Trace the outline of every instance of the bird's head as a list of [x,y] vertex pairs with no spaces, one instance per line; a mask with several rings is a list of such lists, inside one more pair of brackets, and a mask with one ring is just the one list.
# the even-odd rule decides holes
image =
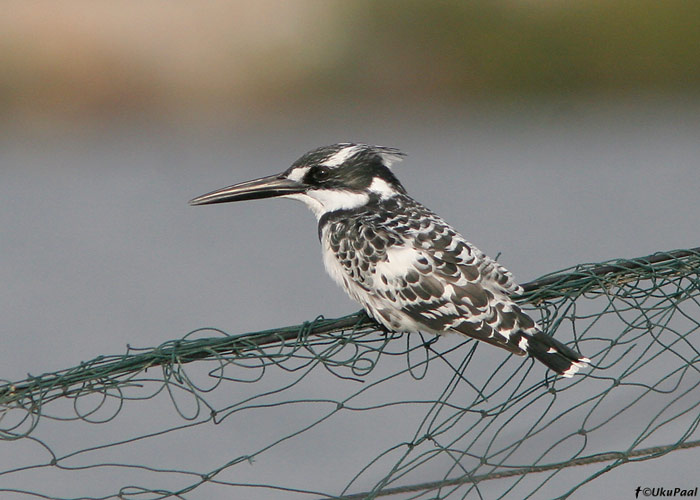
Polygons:
[[190,201],[191,206],[275,197],[286,197],[303,201],[319,218],[325,213],[346,209],[358,208],[373,200],[390,198],[406,191],[389,168],[391,164],[402,159],[403,155],[398,149],[351,143],[341,143],[315,149],[305,154],[282,173],[236,184],[198,197]]

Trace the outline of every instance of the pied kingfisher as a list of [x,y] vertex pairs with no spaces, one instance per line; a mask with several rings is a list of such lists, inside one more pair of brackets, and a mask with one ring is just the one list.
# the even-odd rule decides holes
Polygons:
[[192,206],[273,197],[283,197],[303,201],[316,214],[325,268],[332,278],[378,322],[390,331],[405,332],[423,331],[439,335],[454,332],[498,346],[518,355],[529,354],[563,376],[570,377],[591,360],[542,332],[536,323],[513,302],[511,295],[523,293],[510,272],[466,240],[441,218],[409,196],[390,168],[391,164],[402,159],[403,155],[398,149],[354,143],[341,143],[312,150],[301,157],[282,173],[233,185],[190,200]]

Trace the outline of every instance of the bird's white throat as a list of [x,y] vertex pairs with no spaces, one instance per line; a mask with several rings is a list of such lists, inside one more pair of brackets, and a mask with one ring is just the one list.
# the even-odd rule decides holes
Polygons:
[[382,199],[387,199],[399,194],[391,185],[381,178],[375,178],[366,192],[337,189],[317,189],[309,190],[304,193],[298,193],[286,195],[284,197],[301,201],[307,205],[319,220],[326,213],[342,210],[350,210],[366,205],[369,201],[370,197],[370,193],[378,195]]
[[325,189],[308,190],[306,193],[290,194],[284,197],[301,201],[307,205],[319,220],[325,213],[334,212],[340,210],[348,210],[361,207],[367,204],[369,200],[369,194],[364,192],[359,192],[347,190]]

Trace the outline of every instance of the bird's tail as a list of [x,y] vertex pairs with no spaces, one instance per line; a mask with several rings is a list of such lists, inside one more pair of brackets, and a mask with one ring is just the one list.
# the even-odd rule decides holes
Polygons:
[[554,371],[565,377],[572,377],[578,370],[587,366],[590,360],[579,353],[563,344],[552,337],[540,331],[536,331],[533,335],[521,331],[522,340],[526,341],[525,349],[527,353]]

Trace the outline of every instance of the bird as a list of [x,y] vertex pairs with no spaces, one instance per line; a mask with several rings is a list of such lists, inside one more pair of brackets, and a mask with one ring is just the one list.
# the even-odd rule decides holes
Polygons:
[[235,184],[192,199],[189,205],[203,205],[277,197],[302,201],[316,216],[325,269],[335,282],[364,307],[367,314],[388,331],[407,333],[424,332],[436,335],[455,333],[494,345],[519,356],[529,355],[563,377],[571,377],[590,363],[589,359],[542,331],[541,327],[516,304],[513,297],[522,293],[523,289],[508,270],[468,241],[439,216],[409,195],[392,170],[392,165],[406,156],[396,148],[348,142],[317,148],[306,153],[281,173]]

